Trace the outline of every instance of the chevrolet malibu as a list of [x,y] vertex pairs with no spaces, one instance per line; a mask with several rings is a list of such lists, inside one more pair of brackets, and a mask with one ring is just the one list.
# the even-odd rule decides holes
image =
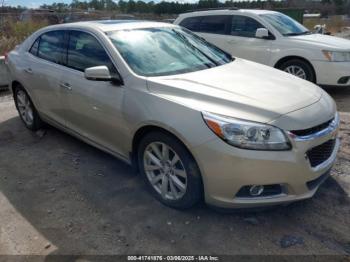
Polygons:
[[51,26],[37,31],[8,55],[7,61],[11,74],[11,86],[16,107],[26,127],[34,131],[42,127],[44,122],[57,127],[76,137],[137,167],[153,195],[164,204],[176,208],[188,208],[204,198],[207,204],[224,208],[244,208],[283,204],[312,197],[322,182],[326,179],[335,160],[339,144],[337,137],[339,119],[334,101],[322,89],[311,83],[281,71],[266,66],[235,58],[181,27],[163,23],[128,21],[95,21]]

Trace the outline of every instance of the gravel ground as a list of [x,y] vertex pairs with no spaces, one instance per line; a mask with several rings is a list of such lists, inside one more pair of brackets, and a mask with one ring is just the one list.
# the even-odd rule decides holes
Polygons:
[[325,255],[350,255],[350,89],[336,89],[327,89],[337,102],[341,117],[341,131],[342,147],[331,177],[322,186],[313,199],[263,212],[248,212],[220,213],[209,208],[203,204],[186,211],[179,211],[165,207],[150,196],[142,182],[128,165],[54,128],[34,134],[28,131],[20,121],[10,96],[3,93],[0,99],[0,254],[43,255],[51,254],[84,255],[137,254],[236,254]]

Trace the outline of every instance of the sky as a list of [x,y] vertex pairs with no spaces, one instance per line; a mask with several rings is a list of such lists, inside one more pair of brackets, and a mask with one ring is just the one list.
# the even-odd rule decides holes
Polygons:
[[55,2],[61,2],[70,4],[73,1],[71,0],[5,0],[5,4],[7,5],[14,6],[19,6],[17,5],[25,6],[29,8],[36,8],[43,4],[51,4]]
[[[14,6],[19,6],[17,5],[25,6],[29,8],[38,8],[40,5],[45,4],[51,4],[55,2],[65,3],[69,4],[73,1],[71,0],[5,0],[5,4],[7,5]],[[193,0],[181,0],[184,2],[193,2]],[[146,2],[147,2],[152,0],[143,0]],[[113,1],[118,2],[118,0],[115,0]],[[179,2],[181,2],[180,0]],[[0,1],[1,3],[1,0]]]

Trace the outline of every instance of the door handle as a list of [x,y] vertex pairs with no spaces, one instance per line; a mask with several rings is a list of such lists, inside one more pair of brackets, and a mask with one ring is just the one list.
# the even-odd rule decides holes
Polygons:
[[60,87],[64,88],[68,90],[72,90],[72,88],[70,84],[68,83],[60,83]]
[[33,74],[33,72],[31,68],[27,68],[23,70],[25,71],[25,72],[29,74]]

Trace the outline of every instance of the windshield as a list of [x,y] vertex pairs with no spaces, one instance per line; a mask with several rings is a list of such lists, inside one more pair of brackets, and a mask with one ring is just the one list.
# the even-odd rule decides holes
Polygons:
[[228,63],[232,61],[232,57],[226,53],[185,29],[173,27],[166,27],[162,28],[151,28],[113,31],[108,33],[110,39],[127,63],[135,73],[144,76],[159,76],[179,74],[201,70],[210,68]]
[[299,23],[293,19],[286,15],[279,13],[272,13],[270,14],[265,14],[261,15],[262,18],[269,23],[284,36],[294,36],[298,35],[309,34],[310,32],[309,30]]

